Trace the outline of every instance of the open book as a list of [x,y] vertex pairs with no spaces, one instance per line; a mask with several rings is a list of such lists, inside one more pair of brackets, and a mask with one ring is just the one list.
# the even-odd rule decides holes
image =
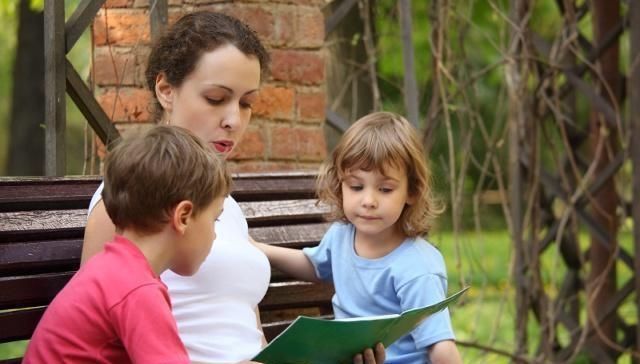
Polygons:
[[256,356],[251,360],[267,364],[325,364],[352,363],[353,356],[364,351],[364,349],[373,347],[376,343],[381,342],[387,347],[400,338],[411,331],[430,315],[442,310],[457,300],[469,287],[467,287],[440,302],[429,306],[407,310],[400,314],[368,317],[340,320],[326,320],[303,316],[299,316],[293,323],[274,339]]

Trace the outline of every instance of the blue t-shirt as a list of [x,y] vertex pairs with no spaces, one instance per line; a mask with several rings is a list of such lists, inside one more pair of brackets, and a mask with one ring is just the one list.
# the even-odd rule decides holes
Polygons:
[[[357,255],[354,247],[355,229],[352,224],[334,223],[322,239],[318,247],[303,249],[315,268],[316,274],[320,279],[334,282],[335,292],[332,302],[336,318],[346,318],[394,314],[398,314],[406,310],[433,304],[444,299],[447,291],[447,280],[445,264],[442,256],[436,248],[422,238],[408,238],[401,245],[385,256],[377,259],[367,259]],[[386,363],[396,364],[419,363],[429,363],[427,349],[431,345],[440,341],[454,338],[448,308],[429,317],[409,334],[401,338],[395,343],[386,348]]]

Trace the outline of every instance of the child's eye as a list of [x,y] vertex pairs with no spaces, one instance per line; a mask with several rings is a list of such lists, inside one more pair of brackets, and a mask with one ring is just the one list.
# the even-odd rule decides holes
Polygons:
[[360,185],[350,185],[349,187],[351,190],[358,191],[362,190],[363,187]]
[[389,193],[393,191],[393,189],[391,188],[387,188],[383,187],[379,189],[381,192],[385,193]]

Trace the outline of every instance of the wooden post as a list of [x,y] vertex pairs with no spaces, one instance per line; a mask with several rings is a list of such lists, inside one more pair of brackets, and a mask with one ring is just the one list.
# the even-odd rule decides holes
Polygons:
[[65,141],[65,66],[66,53],[65,48],[65,30],[64,1],[52,0],[46,0],[44,6],[44,15],[45,91],[45,174],[49,176],[64,176],[66,168]]
[[[587,345],[604,349],[612,360],[616,357],[616,352],[608,346],[607,341],[617,342],[616,333],[617,324],[615,316],[607,319],[600,323],[595,322],[596,318],[602,317],[610,299],[614,296],[617,290],[615,265],[611,265],[610,260],[615,259],[618,227],[617,209],[619,202],[614,179],[609,178],[600,189],[591,196],[592,215],[594,222],[603,228],[610,245],[596,234],[592,234],[589,255],[591,266],[587,286],[587,297],[590,325],[599,325],[598,334],[588,339]],[[609,164],[619,149],[616,114],[608,115],[595,108],[591,112],[589,131],[592,159],[595,164],[595,177],[599,176]],[[615,110],[613,106],[620,103],[619,48],[617,40],[597,59],[596,69],[600,76],[594,78],[598,81],[596,90],[605,102]],[[592,17],[594,37],[593,44],[600,45],[604,40],[606,35],[613,30],[620,21],[620,0],[593,0],[592,5]]]
[[[632,184],[632,211],[633,231],[633,238],[635,251],[634,268],[636,277],[640,271],[640,2],[636,1],[630,1],[629,6],[630,40],[631,44],[630,55],[629,96],[629,116],[631,127],[630,148],[632,167],[633,165]],[[636,307],[640,307],[640,279],[636,278],[635,285],[635,293]],[[636,341],[634,351],[640,354],[640,325],[636,323]],[[640,322],[640,310],[637,314],[636,322]],[[637,358],[633,361],[636,363],[640,362]]]
[[403,48],[404,80],[404,101],[408,119],[417,129],[419,120],[419,109],[418,92],[414,61],[414,49],[412,37],[412,23],[411,0],[398,0],[398,6],[399,18],[401,29],[401,36]]
[[155,41],[163,32],[167,25],[168,21],[168,5],[167,0],[153,0],[150,5],[150,29],[151,39]]
[[506,71],[507,85],[510,106],[508,119],[509,151],[508,171],[509,175],[509,206],[512,223],[511,230],[512,243],[514,244],[515,263],[513,269],[513,277],[516,294],[515,343],[514,352],[516,356],[525,356],[527,352],[528,337],[527,331],[530,302],[527,272],[527,254],[525,245],[523,220],[524,212],[524,175],[520,158],[524,151],[522,143],[526,125],[527,111],[525,101],[527,76],[527,61],[523,56],[526,46],[524,42],[527,14],[530,7],[530,0],[511,0],[509,18],[513,28],[510,31],[510,41],[508,53],[508,62]]

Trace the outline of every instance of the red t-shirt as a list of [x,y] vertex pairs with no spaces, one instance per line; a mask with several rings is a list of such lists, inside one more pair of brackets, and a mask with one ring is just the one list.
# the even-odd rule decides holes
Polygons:
[[105,251],[97,255],[79,270],[55,298],[43,315],[28,346],[23,363],[60,363],[64,362],[85,363],[189,363],[188,355],[178,335],[177,326],[171,312],[171,304],[166,287],[155,274],[141,251],[132,243],[121,235],[105,246]]

